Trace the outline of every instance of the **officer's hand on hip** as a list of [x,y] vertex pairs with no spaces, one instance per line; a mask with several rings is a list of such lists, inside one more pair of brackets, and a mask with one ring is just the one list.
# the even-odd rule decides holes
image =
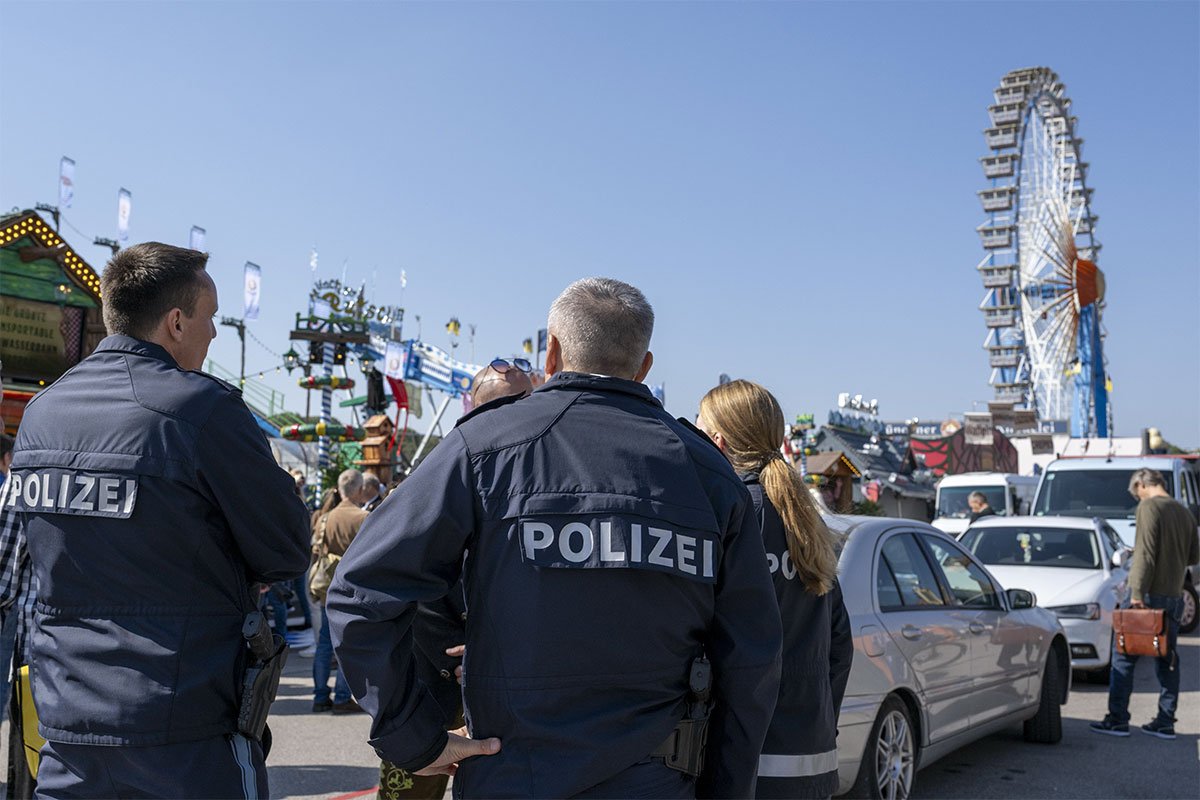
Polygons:
[[453,776],[460,762],[467,758],[483,755],[492,755],[500,752],[501,744],[499,738],[491,738],[480,740],[474,740],[469,737],[466,726],[448,733],[448,740],[442,752],[435,761],[420,770],[416,770],[415,774],[424,776],[444,774]]
[[[446,649],[445,652],[448,656],[462,658],[465,653],[465,645],[459,645],[457,646]],[[462,684],[463,669],[461,664],[455,667],[454,673],[459,684]]]

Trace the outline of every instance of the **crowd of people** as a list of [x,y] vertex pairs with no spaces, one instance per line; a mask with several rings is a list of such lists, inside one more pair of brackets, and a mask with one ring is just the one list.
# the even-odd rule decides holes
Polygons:
[[[8,476],[0,492],[0,602],[29,663],[44,744],[37,781],[38,797],[267,797],[268,709],[281,666],[291,597],[315,634],[312,712],[370,714],[369,741],[381,758],[380,797],[442,797],[452,775],[456,796],[597,797],[828,797],[837,789],[837,723],[855,649],[837,575],[837,545],[805,485],[781,454],[785,419],[777,399],[763,386],[741,379],[716,386],[700,400],[694,423],[670,416],[642,382],[652,367],[653,309],[637,288],[613,279],[589,278],[570,284],[549,308],[545,383],[534,390],[527,361],[497,359],[474,377],[472,410],[386,499],[378,475],[347,469],[314,514],[303,501],[302,477],[280,470],[237,390],[198,371],[215,332],[216,290],[199,252],[148,242],[118,252],[102,276],[107,337],[88,358],[28,404],[15,444],[0,438],[0,462]],[[1172,587],[1146,579],[1151,603]]]

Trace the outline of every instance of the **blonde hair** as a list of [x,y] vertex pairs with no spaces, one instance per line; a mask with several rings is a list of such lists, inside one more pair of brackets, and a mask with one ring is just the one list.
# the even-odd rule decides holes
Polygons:
[[715,387],[702,398],[699,409],[705,419],[723,438],[726,455],[738,473],[757,473],[767,497],[783,521],[790,557],[801,581],[810,592],[819,596],[831,591],[836,578],[837,562],[833,539],[800,476],[784,458],[780,451],[784,434],[784,417],[777,400],[763,386],[744,380],[737,380]]

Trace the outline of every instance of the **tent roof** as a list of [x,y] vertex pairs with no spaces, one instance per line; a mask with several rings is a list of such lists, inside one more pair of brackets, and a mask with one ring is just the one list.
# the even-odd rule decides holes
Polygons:
[[0,283],[4,295],[31,300],[88,308],[98,308],[101,299],[100,278],[93,268],[72,249],[34,210],[24,210],[0,218]]

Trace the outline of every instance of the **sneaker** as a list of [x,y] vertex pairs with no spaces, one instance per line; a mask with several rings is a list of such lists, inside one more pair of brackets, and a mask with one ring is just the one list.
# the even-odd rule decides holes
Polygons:
[[311,647],[304,648],[294,652],[298,657],[305,658],[314,658],[315,654],[315,647],[309,646]]
[[352,697],[351,699],[343,703],[338,703],[331,706],[333,714],[345,714],[364,713],[364,711]]
[[329,711],[333,708],[333,703],[329,698],[322,700],[314,700],[312,707],[312,712],[319,713]]
[[1176,737],[1174,729],[1173,722],[1167,721],[1162,721],[1157,719],[1149,723],[1139,726],[1141,730],[1146,733],[1159,738],[1173,741]]
[[1114,722],[1111,718],[1106,716],[1104,720],[1090,723],[1090,729],[1094,732],[1107,735],[1121,737],[1128,737],[1130,733],[1128,724]]

